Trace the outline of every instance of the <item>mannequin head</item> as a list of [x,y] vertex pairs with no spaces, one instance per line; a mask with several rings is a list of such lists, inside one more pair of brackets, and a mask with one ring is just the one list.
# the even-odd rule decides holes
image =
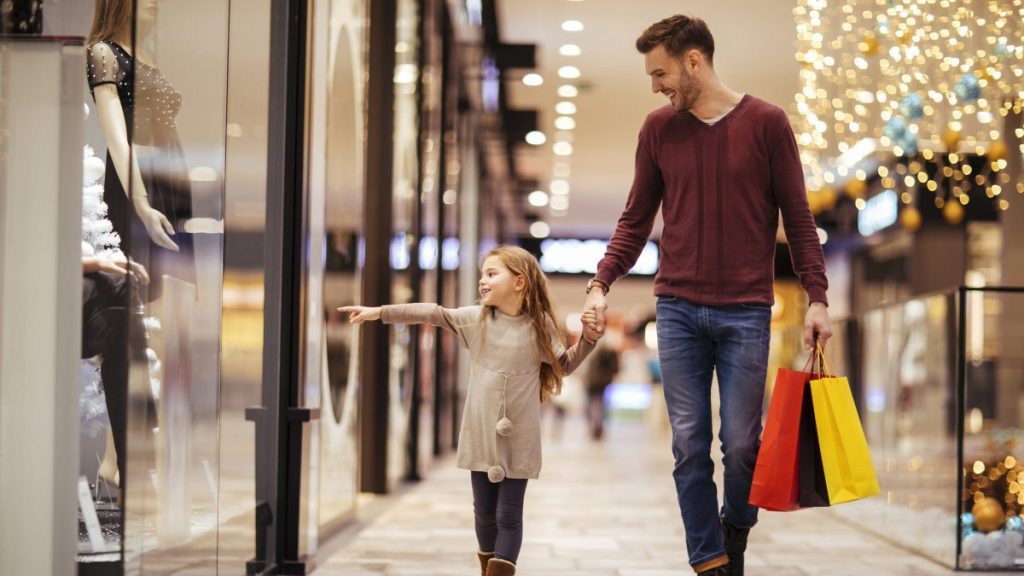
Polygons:
[[[96,0],[96,5],[93,24],[89,37],[89,44],[105,40],[110,41],[117,40],[124,42],[131,40],[131,30],[133,14],[133,0]],[[158,13],[158,0],[137,0],[137,37],[144,38],[153,27]]]

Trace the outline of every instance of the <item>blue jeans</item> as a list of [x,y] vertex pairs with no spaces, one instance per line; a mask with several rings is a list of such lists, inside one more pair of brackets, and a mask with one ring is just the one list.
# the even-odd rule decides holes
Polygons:
[[[657,332],[664,389],[672,432],[672,447],[675,460],[673,475],[685,531],[690,565],[697,566],[725,554],[721,526],[721,518],[738,528],[749,528],[757,522],[757,509],[748,503],[753,472],[760,441],[762,409],[770,338],[770,307],[756,305],[706,306],[671,297],[659,297],[657,305]],[[711,388],[713,370],[717,371],[720,396],[721,438],[724,457],[724,504],[719,512],[711,450],[712,437]]]

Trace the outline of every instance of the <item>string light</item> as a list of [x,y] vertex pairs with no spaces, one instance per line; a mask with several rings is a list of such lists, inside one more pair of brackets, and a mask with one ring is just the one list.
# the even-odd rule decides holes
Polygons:
[[[1024,133],[1021,115],[1024,101],[1024,0],[850,0],[840,5],[821,0],[798,0],[794,12],[797,36],[800,89],[794,97],[794,127],[800,148],[812,207],[821,207],[820,192],[830,186],[843,186],[852,197],[847,180],[865,180],[867,175],[860,169],[847,177],[859,157],[852,153],[866,141],[876,141],[884,155],[877,174],[886,188],[897,188],[903,201],[918,190],[934,195],[939,208],[954,196],[963,205],[981,194],[997,199],[997,208],[1007,210],[1013,196],[1002,191],[1024,190],[1021,174],[1005,174],[1006,156],[1024,151],[1010,150]],[[963,213],[950,208],[953,218]]]

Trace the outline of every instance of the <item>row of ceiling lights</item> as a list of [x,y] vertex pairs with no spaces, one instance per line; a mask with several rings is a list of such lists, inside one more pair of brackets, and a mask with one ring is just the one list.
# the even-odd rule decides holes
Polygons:
[[[556,117],[554,123],[556,131],[555,141],[552,145],[552,152],[558,157],[553,168],[553,178],[550,183],[548,192],[541,190],[535,190],[528,195],[528,201],[531,206],[538,208],[549,207],[551,215],[557,217],[565,216],[568,210],[570,185],[568,179],[571,173],[568,159],[573,153],[572,132],[576,127],[576,122],[573,117],[577,111],[577,105],[570,100],[579,94],[576,85],[566,82],[559,86],[557,94],[562,98],[555,106]],[[571,65],[563,65],[558,70],[558,75],[561,79],[569,81],[578,79],[582,76],[578,67]],[[547,237],[550,233],[550,226],[541,219],[530,225],[530,234],[537,238]],[[548,139],[544,131],[536,130],[525,135],[526,142],[534,146],[544,145]],[[581,55],[581,48],[575,43],[565,43],[559,49],[560,55],[571,58]],[[561,26],[563,31],[571,33],[583,31],[584,25],[578,20],[565,20]],[[524,76],[522,80],[526,86],[535,87],[543,85],[544,79],[540,74],[531,73]]]

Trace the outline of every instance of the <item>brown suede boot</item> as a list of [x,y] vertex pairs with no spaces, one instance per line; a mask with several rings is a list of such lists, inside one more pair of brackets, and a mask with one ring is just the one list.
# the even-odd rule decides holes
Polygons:
[[477,555],[480,563],[481,571],[481,576],[486,576],[487,570],[488,561],[495,556],[494,552],[480,552],[478,551]]
[[488,561],[486,575],[484,576],[514,576],[516,571],[515,564],[503,559],[493,558]]

